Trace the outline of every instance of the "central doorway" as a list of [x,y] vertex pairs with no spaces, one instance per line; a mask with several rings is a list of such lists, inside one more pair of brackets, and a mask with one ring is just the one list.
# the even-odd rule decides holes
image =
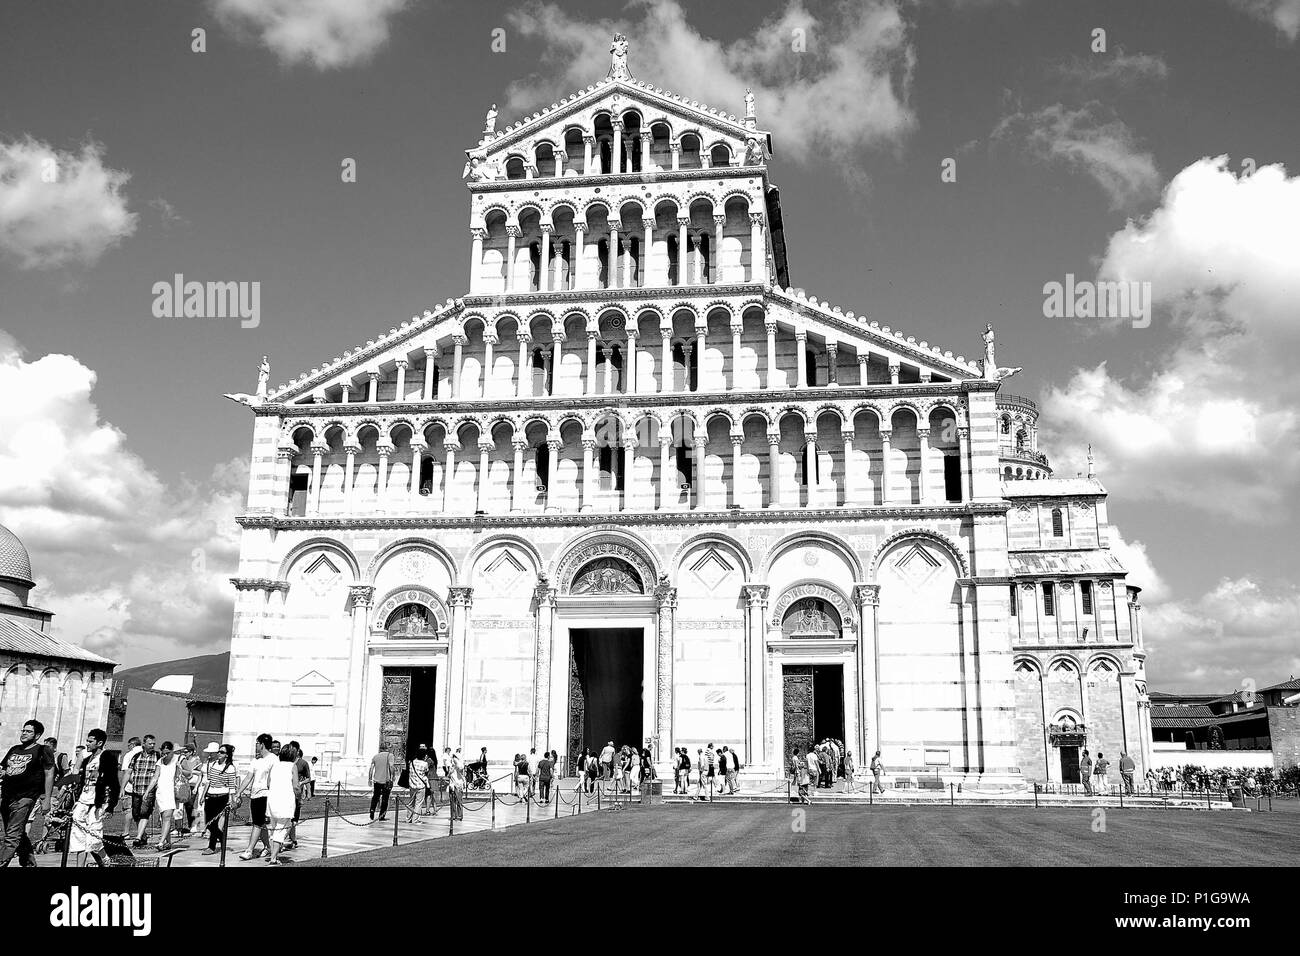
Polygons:
[[421,743],[436,749],[436,743],[433,736],[436,707],[436,667],[384,667],[383,672],[380,724],[380,740],[387,744],[388,752],[401,761],[412,759]]
[[585,746],[597,755],[610,739],[616,747],[628,745],[640,748],[644,743],[643,707],[644,697],[644,634],[642,628],[570,628],[569,708],[568,735],[569,766],[574,767]]
[[798,747],[801,754],[807,752],[810,744],[829,738],[845,742],[844,689],[844,667],[839,664],[818,664],[814,665],[783,665],[783,717],[785,753],[781,758],[788,759],[793,748]]

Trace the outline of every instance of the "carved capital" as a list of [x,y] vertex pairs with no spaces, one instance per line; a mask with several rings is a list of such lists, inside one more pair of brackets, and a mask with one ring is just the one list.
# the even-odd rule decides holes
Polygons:
[[452,439],[445,439],[443,443],[443,448],[445,452],[454,453],[461,451],[461,445],[458,440]]
[[312,443],[310,449],[314,457],[319,458],[329,453],[329,448],[327,445]]
[[543,234],[552,234],[554,231],[554,226],[552,222],[541,222],[539,226],[540,230]]
[[405,358],[398,358],[394,360],[395,367],[399,369],[405,369],[409,367],[409,360]]
[[428,443],[420,440],[412,440],[409,445],[410,449],[414,454],[421,455],[428,450]]
[[449,588],[449,604],[453,607],[464,607],[467,611],[472,605],[473,588],[468,586],[453,586]]
[[859,607],[872,606],[877,606],[879,603],[879,592],[880,586],[876,584],[859,584],[854,587],[853,597]]
[[678,217],[676,221],[679,227],[689,227],[690,223],[690,217]]
[[374,590],[373,586],[367,585],[353,585],[348,588],[350,598],[354,607],[368,607],[373,601]]
[[732,433],[729,435],[732,446],[735,447],[739,447],[743,445],[745,438],[743,434],[738,434]]
[[751,225],[762,225],[764,220],[764,215],[760,212],[750,212],[749,217]]
[[522,235],[522,230],[520,226],[511,224],[506,226],[507,237],[520,238]]
[[531,333],[528,331],[519,331],[516,336],[517,340],[520,344],[531,344],[532,340]]
[[726,219],[726,215],[715,215],[712,217],[715,227],[719,228],[725,225]]
[[677,588],[673,586],[665,580],[661,580],[653,589],[653,595],[657,600],[660,610],[671,610],[677,608]]
[[771,588],[767,585],[757,585],[747,584],[742,586],[742,593],[746,598],[748,607],[752,609],[760,609],[766,605]]
[[381,457],[389,457],[395,449],[395,446],[390,442],[379,442],[376,446],[377,453]]
[[471,227],[470,231],[472,239],[483,241],[487,239],[488,235],[488,229],[481,227]]
[[651,217],[642,218],[642,223],[643,229],[652,230],[656,224],[656,219]]
[[296,446],[286,445],[282,445],[277,448],[277,459],[290,461],[299,454],[299,450]]

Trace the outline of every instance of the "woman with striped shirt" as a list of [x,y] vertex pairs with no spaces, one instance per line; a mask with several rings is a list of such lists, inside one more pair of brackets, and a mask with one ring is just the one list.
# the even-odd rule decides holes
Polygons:
[[219,842],[224,849],[225,838],[223,813],[234,794],[238,791],[240,780],[239,770],[233,759],[234,745],[224,744],[213,754],[206,768],[199,796],[203,806],[203,815],[209,834],[208,847],[201,855],[212,855],[219,852]]

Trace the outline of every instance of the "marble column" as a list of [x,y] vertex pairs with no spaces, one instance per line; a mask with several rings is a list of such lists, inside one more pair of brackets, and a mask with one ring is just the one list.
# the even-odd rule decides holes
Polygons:
[[858,490],[858,477],[853,460],[853,447],[854,431],[850,429],[842,429],[841,434],[843,445],[843,500],[846,505],[858,503],[860,496]]
[[347,727],[344,743],[345,756],[365,757],[363,733],[365,721],[363,712],[364,704],[365,666],[367,655],[368,633],[368,617],[373,597],[374,588],[367,585],[354,585],[349,587],[349,595],[351,602],[351,642],[349,656],[347,700]]
[[468,631],[468,616],[472,606],[473,587],[454,586],[449,588],[449,601],[451,616],[448,655],[447,709],[444,724],[447,736],[447,745],[454,749],[464,746],[462,738],[466,660],[466,646]]
[[435,346],[424,346],[425,361],[422,391],[422,400],[427,402],[434,398],[436,361],[440,350]]
[[660,393],[668,393],[673,391],[673,372],[671,346],[671,326],[660,326],[662,341],[661,346]]
[[796,377],[797,387],[801,389],[808,387],[807,370],[807,331],[802,329],[797,329],[795,333],[796,343],[796,352],[795,356],[796,366]]
[[751,267],[750,282],[766,282],[766,250],[763,235],[763,215],[759,213],[749,213],[751,228]]
[[398,359],[395,361],[396,373],[396,385],[395,389],[394,402],[399,403],[404,401],[405,397],[405,375],[409,363],[407,359]]
[[713,220],[715,227],[713,257],[714,255],[713,285],[719,285],[723,283],[722,251],[723,241],[723,233],[726,220],[725,215],[714,215]]
[[478,444],[479,452],[479,458],[477,480],[476,512],[485,512],[488,501],[490,470],[490,453],[495,447],[493,442],[489,439],[481,439]]
[[655,734],[658,743],[656,761],[673,746],[673,706],[674,618],[677,605],[677,589],[669,584],[665,576],[653,591],[658,607],[658,622],[656,648],[656,719]]
[[776,344],[776,338],[777,324],[775,320],[765,321],[767,372],[764,388],[773,390],[776,377],[777,367]]
[[891,469],[890,464],[892,431],[888,429],[880,429],[879,433],[882,441],[881,497],[881,504],[890,504],[891,494]]
[[[689,284],[689,243],[687,235],[687,230],[690,223],[689,217],[677,217],[678,235],[677,248],[678,252],[677,263],[677,280],[676,285],[680,286]],[[674,152],[674,161],[676,158],[676,152]]]
[[520,227],[516,225],[508,225],[506,229],[508,239],[506,261],[506,273],[505,292],[509,294],[515,292],[516,272],[516,250],[517,240],[523,235]]
[[816,431],[804,431],[804,465],[805,483],[807,491],[806,500],[806,506],[810,508],[820,506],[822,502],[818,478],[817,443]]
[[417,439],[411,442],[410,447],[412,455],[409,493],[411,510],[419,509],[420,489],[420,479],[422,456],[428,447],[426,443]]
[[531,396],[531,370],[530,351],[532,340],[529,332],[517,332],[518,348],[516,398],[525,398]]
[[536,748],[544,748],[549,740],[549,709],[551,693],[551,660],[553,645],[554,619],[557,592],[542,578],[534,588],[535,638],[534,704],[532,746]]
[[455,470],[455,461],[456,453],[460,447],[459,442],[454,440],[444,440],[443,446],[445,455],[443,486],[443,514],[451,513],[453,501],[453,490]]
[[649,283],[650,264],[653,245],[653,230],[656,224],[655,218],[647,217],[642,220],[643,231],[642,254],[642,259],[638,287],[646,287]]
[[891,364],[889,366],[890,380],[891,384],[895,385],[899,384],[900,366],[897,364]]
[[594,175],[598,172],[593,165],[593,148],[596,142],[595,135],[585,135],[582,137],[584,146],[583,175],[588,176]]
[[779,432],[768,432],[767,437],[769,448],[769,507],[776,508],[781,506],[781,496],[779,466],[779,447],[780,437]]
[[381,513],[387,511],[388,497],[389,467],[389,460],[394,448],[393,444],[386,442],[377,444],[377,451],[379,456],[377,490],[377,511]]
[[460,378],[464,346],[467,340],[463,334],[457,334],[453,336],[454,347],[453,362],[450,379],[450,398],[454,401],[460,399]]
[[594,454],[597,444],[594,438],[583,437],[582,442],[583,452],[582,497],[580,508],[581,513],[593,510],[594,478]]
[[696,511],[706,508],[705,479],[705,451],[708,441],[706,432],[696,431],[694,435],[693,454],[694,458],[693,491],[693,506]]
[[707,318],[701,321],[703,322],[695,327],[696,339],[695,345],[696,353],[697,373],[696,392],[703,392],[709,390],[706,384],[706,356]]
[[587,334],[586,383],[585,393],[589,395],[597,395],[597,356],[598,346],[597,342],[598,334],[595,330],[588,329]]
[[523,509],[525,499],[523,489],[527,488],[530,483],[524,481],[524,452],[527,446],[526,439],[516,438],[512,442],[514,455],[512,475],[511,496],[511,511],[517,513]]
[[681,145],[679,141],[674,141],[669,144],[671,159],[671,170],[675,171],[679,170]]
[[880,708],[878,684],[878,653],[877,614],[879,602],[879,584],[857,584],[854,589],[854,598],[859,610],[858,671],[860,685],[858,695],[859,709],[859,767],[869,767],[872,756],[880,747]]
[[314,444],[310,446],[313,459],[311,481],[311,505],[310,514],[315,515],[320,514],[321,496],[322,466],[322,457],[328,453],[328,446]]
[[745,723],[747,735],[743,759],[752,766],[760,766],[767,758],[764,750],[765,738],[763,724],[766,706],[765,667],[765,651],[766,611],[770,587],[766,585],[744,584],[741,589],[746,601],[746,658]]
[[368,389],[367,402],[374,405],[378,400],[378,386],[379,372],[375,370],[367,371],[368,383]]
[[827,383],[830,387],[838,385],[837,376],[838,343],[834,342],[827,342],[828,371],[828,379]]
[[862,352],[857,354],[857,361],[859,368],[859,386],[864,386],[868,384],[868,371],[869,353]]
[[481,396],[485,398],[491,397],[491,389],[493,382],[494,350],[498,340],[494,332],[488,330],[483,337],[485,350],[482,371],[482,377]]
[[637,382],[637,349],[638,329],[632,328],[627,330],[628,345],[624,363],[625,382],[623,392],[628,395],[634,395],[638,393]]
[[613,130],[611,149],[611,173],[616,174],[622,173],[623,139],[624,124],[621,118],[615,117],[611,122]]
[[272,512],[276,514],[287,514],[290,509],[290,486],[293,462],[298,455],[298,447],[291,445],[277,447],[275,485],[273,495]]
[[929,500],[928,476],[929,460],[929,428],[917,428],[917,433],[919,441],[919,471],[918,475],[919,481],[919,504],[926,504]]
[[618,260],[619,226],[617,223],[610,225],[608,244],[606,270],[606,288],[612,289],[618,287]]
[[672,438],[670,433],[660,433],[658,437],[659,443],[660,460],[659,471],[659,510],[667,510],[670,506],[670,494],[677,491],[676,482],[671,461]]
[[970,501],[974,498],[973,470],[970,459],[969,427],[962,426],[957,429],[959,444],[959,456],[961,479],[960,484],[965,500]]
[[624,435],[622,447],[623,463],[623,489],[619,503],[620,510],[629,510],[629,497],[633,484],[633,473],[635,456],[636,440],[634,433]]
[[[724,501],[724,504],[739,506],[740,502],[740,479],[742,459],[742,449],[744,442],[744,434],[730,433],[730,438],[732,446],[732,459],[730,497],[729,501]],[[726,498],[726,487],[724,482],[724,499]]]
[[553,395],[557,394],[557,388],[562,368],[562,346],[565,339],[563,331],[552,331],[553,338],[550,377],[550,388],[548,394]]
[[483,243],[487,236],[487,230],[480,227],[475,227],[470,229],[472,238],[470,294],[479,294],[482,290],[482,275]]
[[731,323],[730,328],[732,339],[732,363],[730,391],[737,391],[741,388],[738,384],[741,352],[741,336],[743,329],[743,323],[738,320]]
[[551,236],[554,228],[552,223],[541,223],[540,227],[541,235],[541,241],[538,282],[538,290],[544,293],[550,291],[550,274],[549,265],[551,258]]

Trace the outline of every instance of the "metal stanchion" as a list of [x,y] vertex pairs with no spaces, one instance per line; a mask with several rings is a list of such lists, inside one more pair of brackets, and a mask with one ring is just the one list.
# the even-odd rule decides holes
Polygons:
[[69,819],[63,843],[63,848],[61,856],[60,868],[67,868],[69,854],[71,834],[74,826],[76,825],[72,819],[71,814],[69,814]]
[[555,810],[555,819],[558,819],[558,815],[560,800],[560,791],[557,786],[556,793],[554,794]]
[[223,869],[226,865],[226,858],[228,839],[228,830],[229,818],[231,810],[231,804],[228,802],[222,812],[223,816],[222,825],[222,844],[219,865]]
[[491,792],[490,825],[490,829],[495,829],[495,806],[496,796],[494,788]]
[[597,798],[598,812],[601,808],[601,792],[602,788],[598,782],[596,790]]
[[398,847],[398,827],[402,803],[401,798],[399,793],[394,806],[393,829],[393,847]]
[[1034,803],[1036,810],[1039,806],[1039,794],[1040,786],[1037,782],[1034,785]]
[[950,806],[955,806],[955,800],[954,785],[950,781]]
[[328,836],[328,830],[330,807],[330,801],[326,797],[324,808],[321,855],[322,860],[327,858]]

